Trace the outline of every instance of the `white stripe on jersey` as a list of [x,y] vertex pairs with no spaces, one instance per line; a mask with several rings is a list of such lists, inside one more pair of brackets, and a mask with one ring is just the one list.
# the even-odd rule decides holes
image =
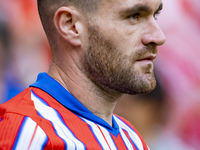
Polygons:
[[30,144],[29,150],[36,150],[43,149],[43,146],[46,146],[44,144],[46,143],[48,139],[46,135],[40,127],[38,125],[38,127],[33,140],[32,141],[31,146]]
[[139,150],[143,150],[144,149],[143,146],[142,142],[139,137],[133,129],[131,128],[121,120],[117,117],[115,115],[114,117],[115,121],[116,121],[120,128],[121,128],[126,131],[127,131],[127,132],[129,135],[132,141]]
[[[36,128],[37,127],[36,135],[40,135],[40,140],[37,144],[37,148],[41,149],[44,144],[46,143],[47,139],[47,137],[43,130],[38,126],[37,125],[36,122],[34,122],[31,118],[27,117],[24,119],[26,119],[24,123],[23,124],[23,128],[21,130],[18,141],[17,142],[16,148],[14,149],[19,150],[26,150],[28,149],[31,142],[33,135],[34,137],[34,132]],[[35,141],[35,138],[34,139]]]
[[126,135],[123,131],[121,127],[119,127],[120,133],[121,136],[128,150],[134,150],[134,149],[130,141]]
[[93,132],[93,134],[96,138],[102,148],[102,149],[106,150],[110,150],[110,149],[101,132],[96,124],[92,122],[81,117],[90,127],[92,132]]
[[66,145],[65,148],[68,150],[74,150],[79,149],[83,150],[85,149],[85,145],[74,136],[73,134],[65,124],[59,114],[56,110],[50,107],[42,101],[42,99],[37,96],[32,90],[31,93],[31,98],[33,101],[36,109],[41,116],[46,119],[50,121],[52,124],[55,130],[57,135],[64,141]]
[[100,145],[101,145],[102,149],[107,150],[117,150],[116,146],[110,134],[105,128],[90,121],[86,119],[81,117],[82,119],[83,120],[89,125],[93,133]]
[[104,127],[100,126],[99,126],[103,133],[111,148],[111,150],[117,150],[117,148],[110,134]]

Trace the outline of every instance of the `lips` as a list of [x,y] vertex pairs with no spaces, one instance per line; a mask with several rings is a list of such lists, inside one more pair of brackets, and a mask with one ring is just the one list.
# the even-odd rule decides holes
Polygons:
[[153,61],[156,57],[158,55],[154,54],[149,54],[151,55],[147,55],[140,58],[135,61],[143,61],[148,60]]

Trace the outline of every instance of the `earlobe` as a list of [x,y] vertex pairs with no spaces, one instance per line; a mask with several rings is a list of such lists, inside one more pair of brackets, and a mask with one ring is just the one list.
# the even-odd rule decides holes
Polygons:
[[80,38],[80,32],[78,28],[77,29],[78,24],[77,26],[79,19],[78,21],[78,16],[76,14],[75,10],[68,7],[60,7],[56,12],[54,16],[54,23],[57,30],[61,37],[68,41],[68,42],[74,46],[80,46],[81,43]]

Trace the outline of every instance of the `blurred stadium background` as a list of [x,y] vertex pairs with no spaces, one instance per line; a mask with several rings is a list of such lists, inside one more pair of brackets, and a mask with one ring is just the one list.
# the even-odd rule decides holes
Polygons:
[[[152,150],[200,150],[200,57],[200,0],[162,0],[164,5],[164,9],[158,18],[158,22],[163,30],[167,39],[166,44],[159,48],[158,56],[156,62],[156,75],[162,89],[163,93],[157,92],[162,95],[162,103],[160,97],[156,97],[159,101],[152,101],[148,100],[152,96],[132,96],[126,95],[121,98],[125,101],[118,103],[115,113],[123,116],[130,120],[134,119],[133,123],[142,134]],[[36,0],[1,0],[0,3],[0,104],[13,97],[35,81],[38,73],[47,71],[50,58],[49,48],[48,43],[41,25],[37,11],[37,4]],[[126,110],[121,111],[125,102],[130,104],[129,99],[131,99],[132,107],[130,112],[126,115]],[[138,99],[148,99],[139,101]]]

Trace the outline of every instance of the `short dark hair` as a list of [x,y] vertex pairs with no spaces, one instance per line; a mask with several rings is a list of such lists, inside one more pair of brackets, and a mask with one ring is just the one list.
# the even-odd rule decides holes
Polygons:
[[[101,0],[37,0],[38,9],[40,16],[45,14],[45,12],[49,12],[47,10],[54,7],[53,6],[61,7],[59,6],[68,6],[72,5],[77,8],[82,10],[84,12],[93,12],[97,10],[98,2]],[[50,11],[53,11],[53,10],[52,8]],[[57,10],[54,10],[55,12]],[[56,7],[54,8],[55,9]]]

